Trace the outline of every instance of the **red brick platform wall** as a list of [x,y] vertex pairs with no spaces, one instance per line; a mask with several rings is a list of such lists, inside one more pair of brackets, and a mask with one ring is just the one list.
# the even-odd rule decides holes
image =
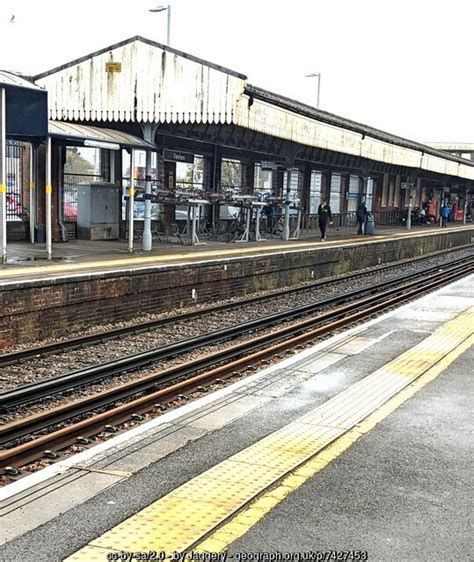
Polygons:
[[[471,244],[472,231],[448,232],[409,239],[395,239],[374,244],[363,244],[352,246],[282,253],[277,255],[220,260],[214,263],[179,266],[120,274],[105,273],[99,278],[85,275],[79,280],[46,280],[0,289],[0,350],[19,343],[31,343],[52,337],[65,337],[92,326],[132,319],[139,320],[141,312],[161,312],[185,307],[195,303],[209,303],[232,296],[242,296],[258,290],[277,288],[320,277],[352,271],[379,264],[431,253],[440,250]],[[192,298],[193,288],[198,296],[195,302]]]

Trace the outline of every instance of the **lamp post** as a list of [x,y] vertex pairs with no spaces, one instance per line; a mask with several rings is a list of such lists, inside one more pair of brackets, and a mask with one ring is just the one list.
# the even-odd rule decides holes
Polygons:
[[318,78],[317,97],[317,109],[319,109],[320,105],[320,91],[321,77],[321,73],[313,73],[306,75],[306,77],[311,78]]
[[161,5],[163,6],[158,6],[154,8],[149,9],[149,12],[154,13],[159,13],[167,10],[168,14],[167,15],[167,46],[170,46],[170,27],[171,9],[171,5]]

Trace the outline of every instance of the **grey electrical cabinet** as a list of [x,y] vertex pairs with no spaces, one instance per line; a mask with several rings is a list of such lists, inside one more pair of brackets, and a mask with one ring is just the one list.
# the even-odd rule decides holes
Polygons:
[[78,189],[77,234],[79,239],[92,240],[107,240],[118,239],[119,231],[120,189],[112,183],[78,183]]

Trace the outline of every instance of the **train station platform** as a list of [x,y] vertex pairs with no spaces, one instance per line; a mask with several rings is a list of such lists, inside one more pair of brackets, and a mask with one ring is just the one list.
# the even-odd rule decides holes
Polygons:
[[471,404],[474,330],[473,274],[398,309],[346,331],[226,387],[200,398],[2,489],[3,528],[2,560],[95,561],[153,559],[180,559],[179,553],[186,552],[191,560],[469,560],[471,549],[469,516],[472,479],[470,444],[472,425]]
[[151,252],[143,252],[138,244],[132,254],[128,251],[126,241],[91,241],[77,240],[55,245],[53,260],[47,260],[45,250],[41,246],[22,242],[12,243],[9,247],[9,260],[7,265],[0,265],[0,287],[17,280],[31,280],[59,278],[97,273],[125,271],[129,273],[146,268],[176,265],[192,262],[203,262],[224,259],[251,257],[255,255],[283,253],[308,249],[323,249],[329,247],[378,243],[391,238],[405,240],[426,236],[474,230],[474,225],[453,225],[445,229],[434,226],[414,227],[410,230],[400,227],[379,227],[375,235],[366,236],[356,235],[353,230],[329,230],[326,242],[321,242],[316,235],[310,236],[306,235],[299,240],[284,241],[274,238],[258,242],[253,241],[242,243],[211,242],[196,246],[157,243]]
[[[474,225],[452,226],[446,228],[380,229],[375,236],[360,236],[346,231],[330,232],[325,243],[312,239],[286,242],[275,240],[239,244],[213,243],[206,246],[157,246],[151,254],[140,252],[130,256],[122,242],[78,242],[56,246],[56,261],[34,260],[37,250],[30,246],[17,244],[11,247],[13,263],[0,267],[0,350],[19,344],[38,342],[50,338],[64,337],[113,323],[128,321],[144,315],[165,312],[199,304],[207,304],[219,300],[244,296],[256,291],[271,290],[384,264],[458,248],[472,246],[474,239]],[[33,253],[23,261],[14,258],[26,251]]]

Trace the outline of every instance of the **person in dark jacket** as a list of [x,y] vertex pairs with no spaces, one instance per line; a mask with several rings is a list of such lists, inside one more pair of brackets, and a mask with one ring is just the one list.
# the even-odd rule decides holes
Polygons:
[[358,207],[356,212],[356,216],[358,224],[358,229],[357,234],[364,234],[365,228],[365,224],[367,217],[367,209],[364,201],[362,201]]
[[318,208],[319,227],[321,234],[321,241],[324,241],[326,238],[326,230],[328,221],[332,225],[332,215],[330,207],[327,204],[326,200],[323,200]]

